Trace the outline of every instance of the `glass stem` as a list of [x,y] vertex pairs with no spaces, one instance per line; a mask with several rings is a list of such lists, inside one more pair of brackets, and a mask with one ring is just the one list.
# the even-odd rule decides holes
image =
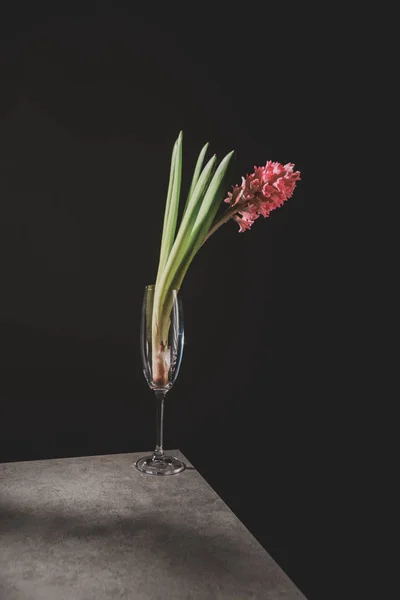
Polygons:
[[157,406],[156,411],[156,446],[155,450],[153,454],[153,460],[158,460],[164,457],[163,443],[163,432],[164,410],[164,401],[166,392],[163,390],[155,390]]

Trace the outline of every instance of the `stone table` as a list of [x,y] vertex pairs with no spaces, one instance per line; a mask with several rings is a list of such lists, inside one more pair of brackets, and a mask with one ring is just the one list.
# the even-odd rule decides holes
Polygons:
[[157,477],[140,473],[132,465],[142,454],[122,454],[17,462],[0,464],[0,600],[178,600],[182,599],[217,600],[255,599],[282,600],[305,599],[303,595],[215,492],[179,451],[174,454],[184,460],[189,468],[177,475]]

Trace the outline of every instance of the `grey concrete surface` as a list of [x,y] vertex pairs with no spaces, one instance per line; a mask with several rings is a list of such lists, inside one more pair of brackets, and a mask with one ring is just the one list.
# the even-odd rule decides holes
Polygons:
[[[158,477],[141,474],[132,465],[144,453],[29,461],[0,464],[0,600],[178,600],[182,599],[217,600],[255,599],[284,600],[305,599],[303,595],[197,471],[192,468],[174,476]],[[190,464],[178,450],[176,455]]]

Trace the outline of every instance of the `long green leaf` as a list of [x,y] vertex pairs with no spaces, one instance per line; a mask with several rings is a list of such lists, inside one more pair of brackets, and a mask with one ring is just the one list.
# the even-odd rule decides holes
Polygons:
[[216,158],[214,155],[208,162],[201,174],[189,201],[186,213],[183,217],[177,236],[165,266],[156,285],[155,303],[158,300],[160,291],[166,286],[171,278],[171,272],[176,269],[183,257],[191,235],[191,232],[201,206],[202,201],[212,178],[215,168]]
[[[183,279],[191,262],[201,245],[209,229],[228,186],[229,169],[234,152],[231,152],[222,160],[209,185],[203,186],[209,179],[205,182],[205,174],[211,162],[215,163],[215,157],[209,161],[201,175],[189,202],[188,209],[161,277],[155,293],[155,306],[158,320],[163,324],[166,320],[164,314],[168,307],[164,305],[168,289],[179,289]],[[204,193],[199,194],[200,190]]]
[[179,204],[182,166],[182,133],[181,131],[174,145],[171,161],[170,175],[164,219],[159,263],[156,281],[159,281],[163,269],[168,259],[169,254],[173,245],[176,229]]
[[206,234],[214,219],[219,207],[221,201],[226,192],[226,187],[231,174],[232,162],[234,155],[234,151],[231,151],[221,162],[206,193],[199,212],[196,221],[193,231],[193,235],[199,237]]
[[177,289],[181,287],[182,281],[194,257],[200,248],[208,232],[217,212],[221,202],[226,194],[232,170],[232,160],[234,156],[233,150],[222,160],[216,172],[204,198],[191,233],[191,238],[185,258],[179,266],[171,283],[171,287]]
[[208,141],[203,147],[201,151],[197,160],[193,176],[184,208],[183,215],[184,216],[186,212],[191,196],[192,195],[198,180],[201,173],[205,157],[209,145]]

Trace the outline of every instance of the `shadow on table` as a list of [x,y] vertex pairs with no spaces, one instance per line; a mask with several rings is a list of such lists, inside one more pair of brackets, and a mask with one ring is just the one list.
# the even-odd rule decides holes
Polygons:
[[[7,548],[8,560],[40,560],[47,570],[63,561],[64,567],[83,573],[86,561],[96,563],[96,569],[119,569],[121,564],[126,571],[150,575],[152,569],[166,571],[177,577],[198,580],[204,578],[229,579],[229,585],[242,585],[246,581],[257,587],[273,574],[266,575],[259,560],[258,547],[254,548],[241,544],[229,527],[218,527],[218,531],[210,527],[210,535],[198,530],[199,516],[181,523],[178,515],[165,515],[163,510],[149,515],[142,506],[139,514],[122,516],[114,513],[108,515],[62,514],[62,512],[46,512],[42,506],[39,512],[34,513],[29,510],[2,503],[0,507],[0,535]],[[36,553],[40,547],[40,556]],[[78,555],[81,561],[75,560]]]

